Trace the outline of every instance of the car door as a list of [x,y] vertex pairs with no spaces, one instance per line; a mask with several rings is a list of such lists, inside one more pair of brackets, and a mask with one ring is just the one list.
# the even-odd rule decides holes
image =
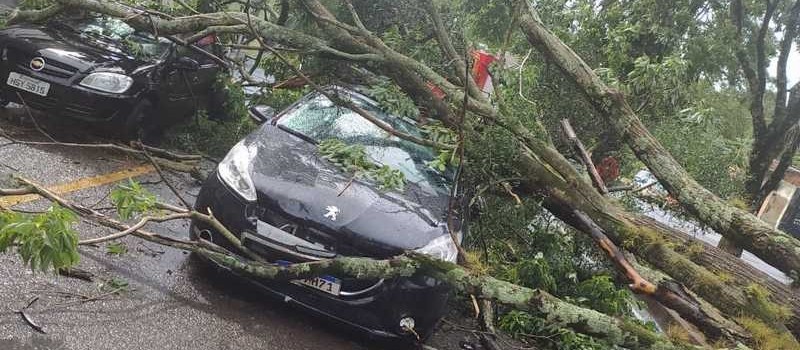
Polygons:
[[176,47],[164,68],[161,75],[161,81],[158,92],[159,98],[159,103],[158,108],[162,117],[161,120],[168,124],[172,124],[190,116],[195,110],[197,106],[202,99],[196,93],[192,82],[197,80],[196,75],[196,69],[187,65],[185,60],[187,57],[185,50],[180,47]]

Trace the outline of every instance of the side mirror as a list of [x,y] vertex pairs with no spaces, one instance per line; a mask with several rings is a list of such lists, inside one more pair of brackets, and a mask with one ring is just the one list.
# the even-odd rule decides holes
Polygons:
[[253,106],[248,109],[248,113],[251,118],[256,122],[260,124],[266,123],[275,116],[275,112],[273,108],[269,106],[263,105],[259,105],[257,106]]
[[177,58],[173,64],[173,67],[180,70],[195,71],[200,68],[200,63],[190,57],[182,56]]

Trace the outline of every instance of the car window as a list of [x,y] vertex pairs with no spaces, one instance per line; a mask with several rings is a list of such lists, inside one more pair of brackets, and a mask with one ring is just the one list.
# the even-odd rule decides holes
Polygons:
[[[448,182],[443,175],[426,164],[436,156],[431,148],[398,138],[380,128],[352,110],[336,105],[324,96],[315,93],[308,99],[300,103],[280,117],[277,124],[292,130],[319,142],[328,139],[335,138],[349,144],[363,144],[367,154],[376,162],[402,171],[408,181],[440,191],[446,191]],[[419,137],[421,132],[415,125],[400,118],[389,115],[357,95],[351,95],[351,101],[380,119],[390,124],[395,130]]]
[[151,34],[145,32],[137,31],[120,19],[116,18],[101,16],[87,18],[77,21],[72,24],[73,28],[84,35],[101,38],[107,40],[112,40],[121,44],[129,53],[138,58],[153,58],[160,57],[170,48],[170,43],[168,39],[162,37],[156,38]]

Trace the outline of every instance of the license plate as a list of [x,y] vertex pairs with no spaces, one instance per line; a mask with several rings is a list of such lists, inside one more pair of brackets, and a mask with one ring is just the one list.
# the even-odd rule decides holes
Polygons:
[[341,284],[340,280],[334,277],[330,276],[324,276],[320,277],[293,281],[295,283],[303,285],[334,295],[339,295]]
[[26,91],[42,96],[46,96],[50,88],[50,84],[46,82],[27,76],[13,72],[10,72],[7,81],[7,85],[9,85]]

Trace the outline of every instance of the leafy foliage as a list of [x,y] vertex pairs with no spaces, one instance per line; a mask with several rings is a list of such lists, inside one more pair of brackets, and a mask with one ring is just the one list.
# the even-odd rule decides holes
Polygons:
[[590,336],[559,327],[557,323],[539,316],[529,313],[514,310],[507,313],[500,318],[497,326],[502,330],[520,339],[538,339],[539,348],[565,350],[596,350],[615,349],[611,346]]
[[54,205],[46,212],[34,215],[22,214],[11,212],[0,212],[0,252],[4,252],[9,248],[16,245],[17,250],[25,264],[30,266],[32,270],[46,271],[50,269],[57,270],[67,268],[75,264],[80,260],[77,252],[78,234],[71,228],[77,219],[71,211]]
[[199,116],[195,120],[186,122],[182,124],[172,128],[165,138],[165,143],[167,146],[183,150],[190,153],[198,153],[207,154],[214,157],[221,157],[225,155],[233,145],[256,128],[258,126],[247,116],[229,121],[218,121],[209,119],[204,111],[201,111]]
[[387,79],[381,79],[379,83],[371,85],[367,90],[369,96],[375,99],[384,110],[393,115],[415,119],[420,112],[412,100],[396,85]]
[[155,208],[156,198],[154,195],[145,189],[137,182],[129,179],[128,184],[119,184],[111,193],[110,197],[112,202],[115,206],[118,214],[121,218],[127,220],[140,214],[149,212]]
[[[454,145],[458,142],[456,133],[451,129],[446,127],[440,122],[436,121],[431,123],[426,124],[421,127],[421,131],[426,134],[426,137],[430,140],[438,144],[445,145]],[[434,160],[427,162],[428,166],[441,172],[445,172],[448,166],[457,166],[459,161],[457,154],[457,149],[453,148],[442,148],[437,150],[437,156]]]
[[235,120],[239,120],[248,118],[247,103],[245,93],[242,86],[238,83],[228,74],[217,74],[211,90],[220,94],[223,100],[222,111],[226,117]]
[[349,145],[337,139],[329,139],[320,142],[318,149],[322,157],[336,165],[346,172],[352,173],[354,177],[363,176],[377,183],[382,190],[394,190],[402,192],[405,186],[405,175],[400,171],[392,168],[386,165],[379,165],[369,160],[364,145],[356,144]]
[[122,291],[129,289],[129,282],[122,278],[117,277],[113,277],[107,280],[106,280],[102,287],[105,291],[111,291],[115,290]]
[[631,306],[631,293],[624,289],[621,289],[615,285],[610,276],[606,275],[597,275],[581,282],[577,286],[574,294],[580,296],[578,301],[582,304],[596,310],[607,314],[618,315],[626,314]]
[[112,242],[114,243],[109,243],[106,247],[106,254],[111,255],[123,255],[127,253],[128,251],[127,247],[124,243],[116,242]]

